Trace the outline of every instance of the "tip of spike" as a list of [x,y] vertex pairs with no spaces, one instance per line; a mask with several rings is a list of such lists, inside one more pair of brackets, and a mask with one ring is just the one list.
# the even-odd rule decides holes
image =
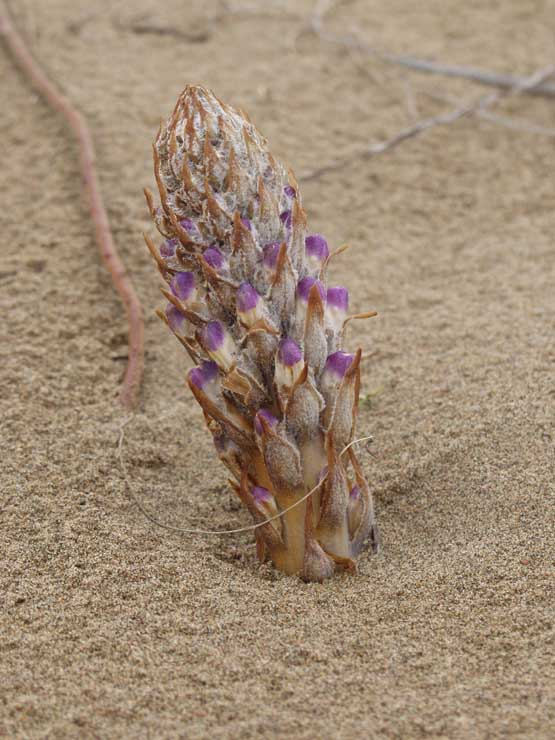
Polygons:
[[[162,126],[155,145],[155,173],[162,205],[156,206],[148,193],[146,202],[163,239],[148,246],[165,282],[166,312],[160,312],[196,365],[187,375],[190,391],[200,404],[219,455],[234,477],[232,486],[244,493],[243,501],[261,528],[256,530],[257,542],[280,570],[316,581],[333,576],[337,565],[348,569],[352,563],[354,522],[366,511],[367,485],[358,472],[352,477],[343,440],[351,440],[360,383],[360,354],[335,351],[344,346],[345,325],[362,314],[347,317],[348,291],[340,286],[327,289],[329,260],[334,254],[322,234],[308,234],[297,181],[268,151],[265,140],[242,112],[229,107],[201,85],[187,85],[169,119]],[[282,497],[301,496],[318,480],[321,486],[298,510],[267,525],[261,519],[283,510]],[[343,506],[333,522],[329,539],[319,523],[325,506]],[[332,501],[332,480],[342,477],[341,495]],[[317,475],[327,460],[330,472],[325,482]]]

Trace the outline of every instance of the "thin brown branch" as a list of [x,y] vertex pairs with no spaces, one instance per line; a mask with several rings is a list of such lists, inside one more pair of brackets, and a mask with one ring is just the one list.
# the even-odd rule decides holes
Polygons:
[[390,138],[367,147],[363,150],[352,154],[335,162],[319,167],[300,176],[301,181],[313,180],[327,173],[338,170],[358,159],[366,158],[377,155],[392,149],[408,139],[412,138],[431,128],[450,124],[464,117],[482,112],[503,98],[526,92],[541,84],[554,73],[555,67],[552,65],[537,72],[508,91],[498,91],[481,97],[474,102],[460,106],[444,114],[423,119],[413,125],[403,129]]
[[120,31],[133,33],[137,35],[148,35],[169,36],[180,39],[188,43],[196,44],[206,42],[210,40],[211,34],[210,29],[201,29],[190,31],[185,31],[175,26],[157,24],[149,17],[141,16],[127,22],[118,17],[114,20],[114,24]]
[[[406,56],[383,53],[378,53],[379,58],[385,62],[405,67],[415,71],[469,80],[483,85],[496,87],[508,90],[524,85],[525,78],[509,74],[500,74],[478,68],[446,64],[425,60],[410,56]],[[555,84],[545,81],[532,88],[528,88],[521,91],[529,94],[555,97]]]
[[236,5],[225,1],[220,3],[218,9],[204,18],[197,28],[184,29],[174,25],[162,24],[149,15],[143,14],[130,19],[124,19],[115,15],[113,22],[116,28],[123,32],[129,32],[138,35],[153,35],[173,37],[192,44],[204,43],[209,42],[219,25],[237,21],[264,18],[278,21],[297,20],[303,20],[301,15],[289,12],[283,8],[276,6],[274,10],[267,4],[261,7],[254,5]]
[[[380,51],[362,40],[357,33],[338,34],[325,29],[323,23],[323,13],[316,10],[308,20],[299,30],[297,37],[304,33],[312,33],[325,42],[365,52],[388,64],[404,67],[414,71],[464,79],[484,85],[507,90],[511,90],[523,86],[527,79],[516,75],[497,73],[487,70],[466,66],[455,65],[427,60],[408,55],[399,55]],[[533,88],[522,89],[526,94],[555,97],[555,83],[544,81]]]
[[17,64],[34,87],[51,107],[63,115],[70,127],[77,141],[84,188],[87,194],[91,219],[94,225],[97,245],[104,263],[110,274],[113,284],[126,308],[129,325],[129,348],[128,363],[120,394],[120,401],[124,407],[131,408],[135,405],[142,380],[144,357],[144,325],[141,306],[125,268],[115,246],[103,201],[95,168],[95,152],[91,136],[84,118],[48,78],[31,54],[23,40],[12,23],[5,5],[0,3],[0,34]]
[[[477,116],[494,124],[510,129],[541,136],[551,137],[555,137],[555,128],[546,127],[524,119],[511,116],[505,116],[486,110],[481,110],[476,112]],[[422,89],[417,92],[433,100],[452,105],[456,105],[456,99],[453,95],[442,94]]]

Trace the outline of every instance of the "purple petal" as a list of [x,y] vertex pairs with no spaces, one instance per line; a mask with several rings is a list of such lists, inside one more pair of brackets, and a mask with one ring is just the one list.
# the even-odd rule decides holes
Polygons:
[[328,356],[325,367],[325,370],[334,374],[339,378],[343,378],[351,365],[355,355],[339,351],[338,351]]
[[188,374],[190,382],[200,389],[201,389],[208,383],[215,379],[218,375],[218,367],[216,363],[212,361],[204,361],[201,365],[190,370]]
[[292,214],[291,210],[286,210],[280,214],[280,218],[281,222],[285,225],[286,229],[291,227],[292,219]]
[[273,496],[269,490],[263,487],[259,486],[254,486],[252,489],[252,495],[256,502],[260,503],[264,503],[272,500]]
[[174,238],[165,241],[160,245],[159,250],[160,255],[164,258],[170,258],[174,256],[178,244],[178,240]]
[[212,361],[204,361],[201,366],[203,371],[204,376],[208,382],[209,381],[214,380],[218,375],[218,366],[216,362]]
[[254,420],[254,427],[257,434],[262,435],[264,430],[260,418],[264,419],[271,427],[274,427],[278,422],[277,418],[269,411],[265,409],[260,409],[257,413]]
[[251,221],[247,218],[241,218],[241,221],[243,225],[244,226],[250,231],[252,230],[252,226]]
[[224,342],[225,336],[224,328],[219,321],[212,321],[205,326],[202,333],[203,340],[208,351],[216,351],[222,347]]
[[312,234],[305,238],[305,245],[306,251],[309,257],[313,258],[322,264],[329,255],[329,248],[326,240],[321,234]]
[[338,285],[337,287],[328,288],[326,298],[327,305],[331,307],[342,311],[347,312],[349,304],[349,294],[347,289]]
[[172,304],[168,304],[165,310],[165,314],[169,325],[172,331],[176,332],[180,332],[183,326],[185,319],[184,315]]
[[238,287],[236,298],[236,304],[239,312],[245,312],[254,309],[257,305],[260,299],[260,297],[256,290],[248,282],[244,282]]
[[182,228],[190,235],[198,236],[199,232],[197,225],[189,218],[185,218],[179,221]]
[[290,367],[302,360],[302,353],[297,343],[293,340],[289,338],[281,340],[278,351],[278,359],[285,365]]
[[289,185],[284,187],[283,191],[286,196],[290,198],[296,198],[296,192],[294,188]]
[[351,489],[350,494],[350,498],[354,500],[358,500],[359,499],[361,494],[360,488],[357,484]]
[[211,246],[205,250],[202,256],[209,266],[210,266],[215,270],[220,270],[224,265],[225,261],[224,257],[218,248]]
[[195,289],[195,277],[193,272],[180,272],[175,274],[170,283],[170,287],[174,295],[178,297],[180,300],[187,301],[191,296]]
[[308,301],[309,294],[312,287],[315,283],[318,287],[318,290],[322,299],[325,300],[325,289],[322,283],[318,280],[312,277],[308,276],[299,281],[297,288],[297,293],[299,297],[306,301]]
[[263,261],[265,266],[269,268],[274,268],[276,265],[280,250],[281,246],[281,242],[275,241],[277,242],[270,243],[264,246],[263,251]]

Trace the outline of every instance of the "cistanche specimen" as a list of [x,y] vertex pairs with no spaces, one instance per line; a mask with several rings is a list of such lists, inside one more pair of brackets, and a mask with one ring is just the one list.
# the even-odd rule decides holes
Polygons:
[[232,109],[204,87],[190,85],[184,89],[169,120],[161,128],[154,144],[154,167],[161,203],[157,208],[149,191],[145,191],[154,222],[165,239],[158,250],[147,236],[147,244],[167,285],[163,292],[168,302],[165,312],[160,314],[197,365],[188,372],[188,385],[203,411],[219,457],[231,472],[230,484],[259,526],[254,530],[259,559],[270,558],[278,569],[311,581],[322,581],[341,569],[355,570],[355,559],[368,540],[376,550],[377,535],[371,494],[352,446],[345,449],[353,439],[359,396],[361,350],[351,354],[343,348],[350,299],[346,287],[327,287],[327,272],[332,254],[323,235],[306,233],[306,220],[296,179],[268,152],[267,143],[243,112]]

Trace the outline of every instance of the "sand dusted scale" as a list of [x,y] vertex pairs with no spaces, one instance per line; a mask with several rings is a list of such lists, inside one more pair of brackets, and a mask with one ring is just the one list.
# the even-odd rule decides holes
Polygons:
[[244,114],[226,105],[205,88],[189,85],[180,96],[172,115],[159,132],[154,147],[154,167],[162,206],[156,207],[151,193],[145,193],[156,226],[165,239],[158,250],[148,237],[147,242],[167,285],[163,292],[169,303],[162,316],[197,366],[188,372],[188,383],[203,412],[219,457],[231,472],[230,484],[259,526],[254,530],[259,559],[270,558],[278,569],[311,581],[322,581],[341,569],[354,570],[356,557],[368,541],[377,549],[377,535],[371,494],[353,448],[345,449],[353,439],[359,395],[361,350],[349,354],[343,345],[350,301],[346,287],[327,287],[327,271],[331,255],[324,236],[306,233],[306,220],[296,179],[270,154],[265,140]]

